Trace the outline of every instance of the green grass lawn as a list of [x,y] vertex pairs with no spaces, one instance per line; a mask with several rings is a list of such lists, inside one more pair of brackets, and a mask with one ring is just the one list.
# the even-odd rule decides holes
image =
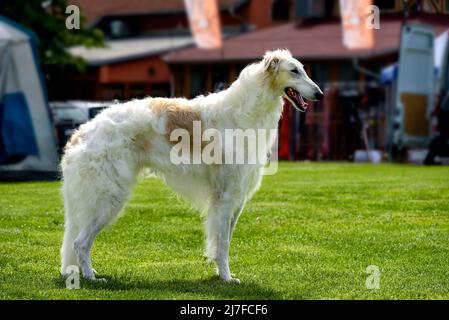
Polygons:
[[[377,165],[282,163],[276,175],[266,177],[261,189],[246,207],[238,224],[231,247],[231,269],[242,281],[241,285],[222,283],[215,274],[215,268],[203,256],[203,238],[201,217],[187,203],[177,198],[158,180],[149,178],[140,182],[126,208],[126,213],[114,226],[100,233],[93,250],[93,264],[100,276],[108,279],[107,284],[93,284],[82,281],[80,290],[67,290],[59,274],[59,249],[63,231],[63,214],[58,182],[30,183],[0,183],[0,299],[449,299],[449,168],[400,165]],[[380,290],[367,290],[365,283],[368,274],[364,272],[369,264],[380,267]]]

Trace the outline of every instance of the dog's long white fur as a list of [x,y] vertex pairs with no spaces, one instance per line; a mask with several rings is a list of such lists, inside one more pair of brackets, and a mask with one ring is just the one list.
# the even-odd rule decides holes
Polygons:
[[[144,168],[149,168],[178,193],[189,199],[205,213],[206,255],[216,262],[220,277],[226,281],[239,281],[231,277],[229,266],[229,246],[233,231],[245,204],[260,186],[263,168],[262,164],[224,165],[174,165],[170,160],[170,149],[173,145],[167,138],[168,121],[173,121],[161,106],[159,99],[148,98],[111,106],[91,121],[81,126],[67,146],[61,165],[63,177],[63,193],[65,209],[65,231],[61,253],[61,273],[65,274],[68,266],[75,265],[80,268],[84,277],[92,280],[96,279],[91,263],[90,253],[95,237],[106,226],[117,219],[136,181],[139,172]],[[308,99],[313,99],[314,92],[321,91],[307,76],[300,63],[284,49],[267,53],[261,62],[247,66],[236,81],[226,90],[189,100],[183,99],[163,100],[163,105],[176,105],[175,112],[186,108],[200,117],[203,129],[214,128],[223,131],[231,128],[276,129],[281,115],[283,90],[286,85],[293,87]],[[298,77],[288,72],[293,65],[301,71]],[[276,137],[272,134],[269,138],[268,149]],[[258,150],[267,154],[269,150]],[[151,200],[151,189],[147,193]]]

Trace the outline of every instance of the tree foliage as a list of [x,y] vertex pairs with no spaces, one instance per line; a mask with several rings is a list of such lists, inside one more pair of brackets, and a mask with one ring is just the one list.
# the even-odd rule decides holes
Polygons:
[[66,20],[69,15],[65,13],[68,5],[67,0],[0,0],[0,14],[4,15],[31,30],[37,35],[39,41],[38,52],[41,62],[44,67],[74,67],[79,70],[83,70],[86,64],[83,59],[70,55],[66,48],[73,45],[83,45],[89,47],[103,46],[104,35],[100,30],[93,28],[87,28],[84,16],[80,14],[80,29],[68,29],[66,26]]

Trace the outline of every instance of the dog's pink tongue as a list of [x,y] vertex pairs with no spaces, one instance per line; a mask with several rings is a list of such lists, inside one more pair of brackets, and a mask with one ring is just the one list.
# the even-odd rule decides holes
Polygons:
[[293,96],[296,101],[300,106],[304,108],[307,107],[307,103],[304,100],[300,94],[295,91],[293,91]]
[[[296,100],[297,104],[299,101],[299,105],[304,108],[307,108],[308,105],[300,95],[294,94],[294,100]],[[282,96],[284,104],[285,105],[291,105],[291,103],[287,98],[283,97]]]

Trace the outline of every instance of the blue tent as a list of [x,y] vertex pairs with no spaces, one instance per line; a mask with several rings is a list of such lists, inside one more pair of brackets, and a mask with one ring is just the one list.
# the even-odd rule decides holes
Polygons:
[[58,163],[57,144],[42,78],[36,58],[35,50],[37,41],[33,33],[5,17],[0,16],[0,171],[41,171],[56,172]]

